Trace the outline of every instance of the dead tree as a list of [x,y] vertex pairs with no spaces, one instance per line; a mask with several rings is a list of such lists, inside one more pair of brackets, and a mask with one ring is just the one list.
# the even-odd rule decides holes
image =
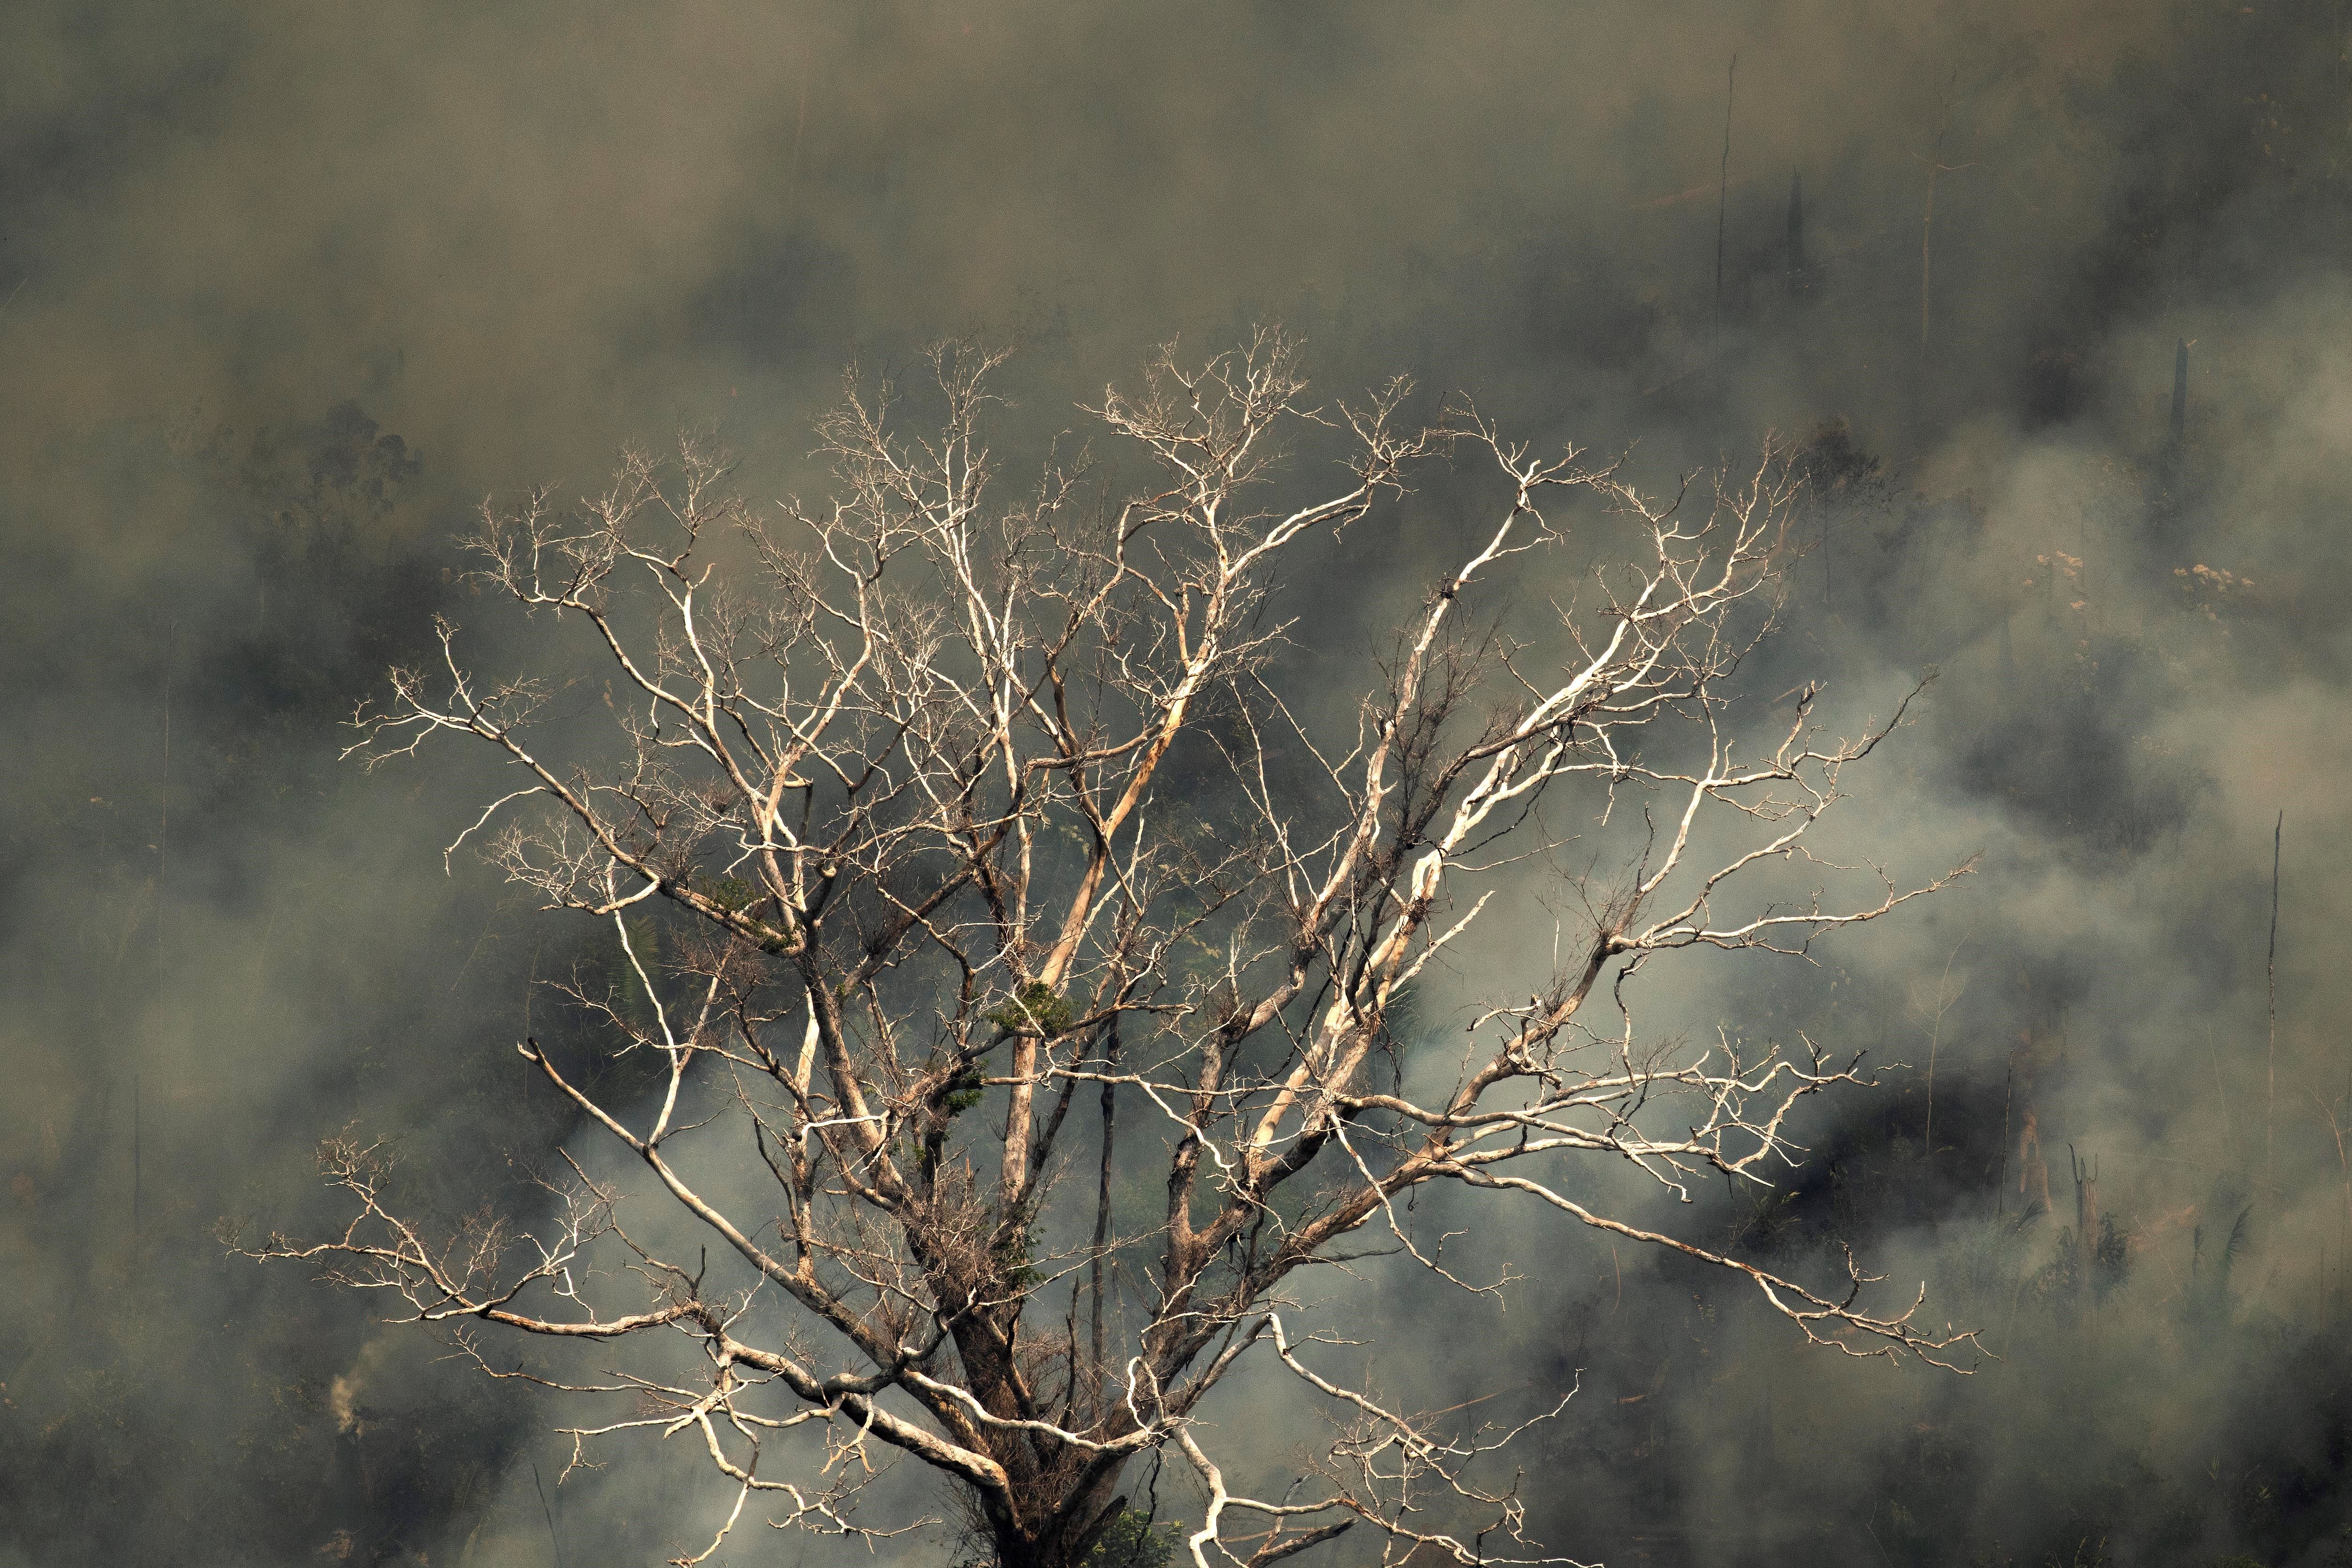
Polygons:
[[[519,1052],[643,1178],[628,1194],[574,1162],[548,1216],[437,1229],[395,1203],[377,1146],[331,1141],[325,1169],[355,1206],[341,1236],[258,1247],[386,1293],[509,1376],[492,1331],[638,1355],[624,1376],[558,1384],[619,1406],[574,1428],[575,1441],[682,1433],[735,1489],[700,1560],[763,1504],[772,1524],[870,1537],[852,1494],[891,1451],[951,1480],[1005,1568],[1071,1568],[1120,1514],[1139,1459],[1189,1466],[1205,1501],[1188,1544],[1194,1563],[1267,1563],[1352,1528],[1381,1561],[1538,1562],[1503,1448],[1567,1405],[1571,1387],[1532,1390],[1497,1424],[1414,1409],[1360,1373],[1366,1297],[1307,1307],[1381,1254],[1464,1289],[1498,1291],[1416,1226],[1406,1202],[1425,1187],[1538,1208],[1744,1280],[1805,1340],[1850,1354],[1955,1362],[1969,1336],[1918,1325],[1916,1297],[1875,1307],[1866,1276],[1800,1281],[1594,1206],[1575,1166],[1613,1161],[1686,1200],[1696,1175],[1763,1184],[1795,1158],[1789,1118],[1805,1096],[1865,1080],[1854,1060],[1645,1034],[1633,1009],[1645,969],[1713,950],[1804,951],[1932,889],[1813,860],[1807,836],[1899,716],[1828,742],[1802,692],[1752,749],[1729,730],[1727,681],[1769,619],[1795,486],[1773,458],[1663,504],[1574,450],[1541,457],[1467,405],[1412,428],[1402,383],[1351,406],[1309,405],[1290,341],[1275,332],[1199,365],[1165,355],[1090,414],[1151,479],[1118,502],[1078,465],[999,503],[982,425],[996,357],[950,346],[934,355],[942,419],[919,440],[899,435],[888,390],[850,392],[822,429],[835,492],[762,516],[728,492],[724,462],[692,441],[669,461],[633,454],[605,493],[567,509],[544,493],[481,521],[485,587],[582,634],[611,676],[615,731],[569,762],[580,723],[547,724],[558,681],[476,677],[446,624],[438,668],[397,670],[353,749],[374,764],[444,738],[488,749],[518,775],[459,835],[552,908],[609,922],[635,994],[572,985],[616,1052],[650,1074],[627,1099],[592,1092],[587,1064],[527,1038]],[[1380,571],[1364,529],[1442,449],[1488,478],[1493,510],[1350,708],[1299,686],[1275,568],[1315,547],[1351,572]],[[1591,916],[1539,972],[1491,975],[1461,956],[1485,924],[1528,920],[1564,817],[1620,858],[1573,885]],[[1286,1400],[1332,1425],[1302,1479],[1242,1475],[1215,1423],[1213,1392],[1246,1367],[1255,1401]],[[1460,630],[1467,604],[1567,554],[1570,504],[1631,567],[1562,577],[1548,644]],[[1402,1009],[1451,965],[1497,995],[1440,1027]],[[1276,467],[1292,443],[1343,447],[1339,476],[1316,494]],[[662,963],[638,934],[663,910]]]

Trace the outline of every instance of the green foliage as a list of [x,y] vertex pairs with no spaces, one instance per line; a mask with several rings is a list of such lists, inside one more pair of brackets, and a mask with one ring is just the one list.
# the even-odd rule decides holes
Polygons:
[[1045,1277],[1032,1263],[1040,1237],[1034,1225],[1017,1230],[1008,1230],[994,1245],[992,1255],[1006,1286],[1015,1292],[1026,1291],[1042,1283]]
[[2062,1229],[2057,1238],[2055,1258],[2036,1277],[2035,1287],[2042,1295],[2061,1301],[2075,1298],[2087,1287],[2095,1302],[2103,1302],[2128,1279],[2130,1266],[2130,1234],[2117,1226],[2113,1215],[2102,1215],[2085,1249],[2072,1226]]
[[986,1020],[1006,1034],[1054,1036],[1068,1029],[1075,1016],[1068,1002],[1042,981],[1033,980],[1024,984],[1005,1005],[986,1015]]
[[946,1115],[951,1119],[977,1106],[984,1097],[985,1089],[977,1071],[968,1071],[949,1081],[940,1099],[940,1105]]
[[987,1093],[977,1068],[971,1068],[947,1080],[934,1094],[932,1102],[940,1114],[911,1151],[922,1175],[928,1178],[935,1174],[945,1149],[950,1124],[960,1116],[981,1104]]
[[1088,1568],[1167,1568],[1181,1542],[1182,1530],[1174,1521],[1153,1523],[1146,1515],[1130,1509],[1122,1510],[1103,1531],[1087,1559]]
[[705,883],[697,883],[697,889],[728,913],[739,913],[749,908],[759,898],[759,889],[752,884],[733,875],[725,875]]

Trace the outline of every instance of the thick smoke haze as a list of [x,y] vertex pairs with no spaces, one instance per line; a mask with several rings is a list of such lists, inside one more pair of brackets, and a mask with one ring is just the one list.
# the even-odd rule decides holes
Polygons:
[[[1656,1216],[1760,1258],[1856,1249],[1995,1352],[1965,1378],[1840,1362],[1717,1281],[1521,1216],[1483,1223],[1477,1252],[1529,1277],[1508,1311],[1385,1292],[1383,1374],[1433,1405],[1581,1368],[1582,1390],[1522,1482],[1539,1536],[1586,1561],[1669,1563],[2352,1563],[2352,1056],[2343,935],[2352,917],[2352,29],[2335,3],[1518,5],[322,6],[19,1],[0,20],[0,763],[10,806],[0,848],[0,1563],[539,1563],[656,1561],[697,1531],[690,1465],[559,1475],[550,1410],[375,1322],[382,1304],[227,1256],[222,1230],[332,1226],[310,1152],[349,1123],[435,1157],[444,1208],[529,1200],[528,1173],[587,1139],[514,1064],[514,1037],[570,1028],[530,983],[610,953],[444,848],[496,787],[455,755],[369,773],[338,760],[352,708],[451,616],[485,668],[580,654],[470,593],[451,542],[485,492],[595,487],[624,444],[716,428],[753,499],[823,489],[808,432],[850,363],[893,371],[943,334],[1014,344],[999,450],[1012,476],[1166,340],[1203,354],[1281,321],[1335,394],[1403,372],[1536,439],[1619,451],[1654,485],[1780,437],[1811,477],[1783,632],[1748,674],[1759,710],[1810,679],[1849,731],[1933,674],[1913,722],[1861,773],[1836,847],[1915,880],[1980,852],[1968,883],[1798,963],[1693,966],[1651,995],[1657,1026],[1868,1049],[1883,1087],[1815,1109],[1789,1187]],[[1438,483],[1303,605],[1302,655],[1347,702],[1463,523]],[[1519,932],[1433,987],[1426,1016],[1449,1018],[1550,933]],[[730,1551],[820,1563],[862,1548],[762,1534]],[[1417,1360],[1403,1348],[1440,1311],[1476,1325]]]

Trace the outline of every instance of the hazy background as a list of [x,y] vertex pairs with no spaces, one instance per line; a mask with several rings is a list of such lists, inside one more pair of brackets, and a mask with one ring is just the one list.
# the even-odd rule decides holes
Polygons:
[[[1937,668],[1923,721],[1862,781],[1857,837],[1916,877],[1981,848],[1982,875],[1912,919],[1834,945],[1819,970],[1720,964],[1668,1004],[1690,1021],[1814,1037],[1916,1065],[1811,1129],[1817,1157],[1788,1203],[1723,1202],[1679,1222],[1728,1246],[1799,1261],[1851,1238],[2004,1355],[1966,1380],[1853,1367],[1811,1353],[1727,1287],[1528,1223],[1495,1239],[1560,1261],[1430,1381],[1473,1389],[1580,1365],[1586,1392],[1532,1464],[1526,1494],[1554,1547],[1621,1563],[2352,1562],[2352,1187],[2332,1123],[2352,1123],[2344,976],[2352,391],[2352,36],[2341,4],[1982,5],[1024,6],[20,5],[0,16],[0,1563],[632,1562],[661,1556],[690,1467],[557,1487],[548,1415],[369,1326],[368,1303],[223,1256],[215,1224],[325,1225],[310,1150],[352,1120],[447,1157],[449,1203],[508,1181],[571,1130],[509,1062],[539,974],[596,950],[440,849],[484,784],[457,761],[369,774],[336,761],[339,720],[448,612],[495,665],[514,628],[449,581],[450,537],[487,489],[593,483],[620,443],[716,423],[756,497],[809,486],[807,427],[851,358],[887,368],[943,332],[1018,343],[1006,447],[1039,440],[1171,336],[1203,353],[1280,319],[1335,391],[1404,370],[1538,438],[1621,447],[1658,479],[1781,432],[1811,445],[1813,541],[1768,674],[1820,678],[1855,716]],[[1446,521],[1409,507],[1315,626],[1315,657],[1345,668],[1418,590]],[[2274,1068],[2266,1016],[2273,824],[2284,812]],[[832,1562],[837,1550],[751,1537],[735,1556]],[[2179,341],[2192,342],[2182,441],[2168,434]],[[1789,238],[1791,176],[1803,181],[1802,268]]]

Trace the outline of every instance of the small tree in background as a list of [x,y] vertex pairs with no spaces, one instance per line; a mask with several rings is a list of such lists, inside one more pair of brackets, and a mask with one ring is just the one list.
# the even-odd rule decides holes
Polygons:
[[[552,907],[611,921],[630,992],[572,985],[620,1056],[649,1064],[638,1093],[592,1093],[584,1067],[527,1039],[520,1055],[644,1172],[662,1218],[623,1224],[622,1191],[575,1163],[543,1223],[485,1218],[447,1236],[395,1202],[376,1147],[338,1139],[325,1160],[356,1209],[334,1240],[271,1239],[262,1256],[321,1260],[342,1283],[388,1290],[482,1358],[489,1328],[640,1352],[617,1378],[564,1385],[617,1406],[574,1428],[579,1442],[644,1431],[691,1439],[736,1492],[698,1563],[758,1503],[774,1523],[875,1537],[854,1499],[887,1450],[947,1477],[1004,1568],[1074,1568],[1108,1539],[1133,1556],[1137,1461],[1188,1467],[1206,1500],[1182,1542],[1192,1561],[1265,1564],[1356,1528],[1383,1561],[1431,1551],[1463,1564],[1555,1560],[1525,1538],[1507,1446],[1566,1406],[1572,1386],[1527,1390],[1497,1422],[1410,1408],[1363,1372],[1370,1290],[1303,1308],[1302,1278],[1343,1287],[1347,1259],[1386,1252],[1473,1292],[1406,1205],[1424,1187],[1539,1210],[1743,1276],[1807,1340],[1850,1353],[1948,1361],[1967,1338],[1865,1303],[1867,1275],[1806,1284],[1590,1206],[1580,1162],[1627,1163],[1680,1197],[1706,1171],[1756,1184],[1793,1158],[1786,1119],[1803,1096],[1861,1079],[1853,1063],[1644,1037],[1632,1012],[1637,974],[1685,950],[1804,950],[1929,889],[1814,861],[1806,837],[1894,720],[1847,742],[1819,738],[1807,689],[1753,751],[1727,728],[1727,679],[1770,620],[1794,484],[1774,459],[1664,505],[1573,451],[1539,458],[1466,405],[1410,428],[1400,383],[1355,405],[1310,405],[1289,340],[1273,332],[1195,367],[1165,354],[1091,416],[1152,479],[1103,506],[1082,463],[1000,503],[982,427],[996,357],[951,347],[934,355],[942,418],[920,439],[898,432],[887,391],[849,397],[821,427],[835,493],[761,516],[729,492],[722,460],[690,441],[672,464],[633,454],[607,493],[570,510],[541,493],[473,539],[488,585],[588,637],[609,666],[614,729],[567,761],[549,679],[478,679],[444,624],[439,670],[399,670],[355,749],[376,763],[445,735],[491,748],[520,777],[461,834]],[[1358,577],[1384,571],[1362,523],[1440,451],[1470,457],[1494,484],[1493,510],[1359,696],[1304,688],[1274,589],[1276,568],[1318,540]],[[1556,891],[1553,819],[1588,830],[1567,889],[1591,918],[1445,1034],[1402,1026],[1431,964]],[[1591,574],[1539,640],[1463,631],[1464,605],[1565,557],[1574,500],[1632,566]],[[1288,1400],[1333,1426],[1304,1476],[1245,1477],[1205,1413],[1213,1390],[1247,1366],[1255,1401]],[[1341,446],[1342,475],[1317,495],[1276,469],[1291,439]],[[1442,1331],[1392,1304],[1391,1361]],[[722,1287],[712,1246],[748,1269]],[[658,963],[643,917],[666,907]]]

